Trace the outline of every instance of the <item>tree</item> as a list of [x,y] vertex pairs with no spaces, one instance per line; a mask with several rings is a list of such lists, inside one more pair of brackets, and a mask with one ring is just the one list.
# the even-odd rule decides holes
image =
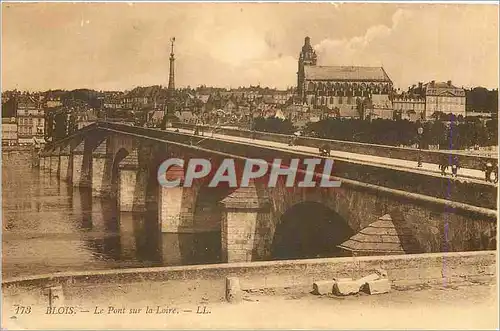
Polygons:
[[470,90],[466,90],[466,109],[469,111],[487,112],[492,113],[498,112],[498,90],[489,90],[485,88],[481,87],[477,87]]
[[435,120],[436,121],[442,121],[443,119],[443,117],[444,113],[440,111],[435,111],[431,116],[431,118]]
[[274,117],[265,118],[261,117],[254,118],[253,129],[257,131],[277,133],[286,134],[292,134],[296,129],[291,121],[287,119],[282,119]]

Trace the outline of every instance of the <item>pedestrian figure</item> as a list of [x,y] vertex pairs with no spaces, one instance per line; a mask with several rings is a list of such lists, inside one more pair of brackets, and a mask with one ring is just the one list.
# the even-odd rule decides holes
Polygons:
[[290,137],[288,146],[289,145],[290,146],[294,146],[295,144],[295,137],[291,136],[293,137]]
[[439,168],[441,171],[441,175],[444,176],[446,175],[446,171],[448,167],[448,161],[447,156],[443,154],[440,161]]
[[493,171],[493,165],[491,161],[488,161],[485,166],[485,180],[488,182],[492,181],[491,180],[491,174]]
[[327,144],[323,144],[319,149],[320,155],[323,156],[330,156],[331,150],[330,146]]
[[420,153],[418,153],[417,163],[417,167],[422,167],[422,159]]
[[453,159],[452,166],[452,175],[453,177],[457,177],[459,165],[458,158],[456,155]]
[[495,164],[492,171],[493,175],[494,175],[493,180],[494,183],[498,183],[498,166],[499,165]]
[[194,135],[199,135],[199,129],[197,125],[194,130]]

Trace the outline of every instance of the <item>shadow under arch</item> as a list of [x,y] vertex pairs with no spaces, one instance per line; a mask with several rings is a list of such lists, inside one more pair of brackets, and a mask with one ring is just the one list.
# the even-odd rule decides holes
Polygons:
[[193,228],[200,230],[191,239],[193,240],[184,249],[186,250],[191,249],[193,255],[191,260],[195,263],[215,263],[221,261],[221,224],[224,212],[221,201],[233,192],[236,188],[231,188],[225,183],[221,183],[216,187],[208,187],[208,183],[204,182],[200,186],[197,193],[194,205],[193,222]]
[[115,199],[118,195],[118,167],[121,161],[129,155],[129,152],[124,148],[120,148],[113,158],[113,160],[111,172],[111,196]]
[[330,257],[343,256],[341,251],[337,246],[345,241],[355,234],[353,230],[343,218],[338,213],[318,202],[301,202],[288,209],[281,217],[275,232],[271,248],[271,258],[274,260]]

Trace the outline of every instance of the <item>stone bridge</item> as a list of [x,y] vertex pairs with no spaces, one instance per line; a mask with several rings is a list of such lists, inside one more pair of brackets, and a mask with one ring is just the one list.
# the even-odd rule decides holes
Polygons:
[[[156,216],[161,232],[181,233],[220,232],[223,260],[229,262],[325,256],[337,256],[345,254],[336,247],[386,213],[394,219],[397,232],[409,232],[417,244],[414,252],[468,251],[473,250],[494,249],[489,239],[496,234],[496,186],[486,183],[470,182],[387,167],[340,160],[335,160],[333,175],[342,182],[341,188],[317,188],[285,187],[283,175],[279,177],[277,187],[268,188],[264,181],[254,180],[248,188],[208,187],[206,179],[195,180],[193,187],[166,188],[158,184],[157,173],[159,165],[167,158],[206,158],[216,165],[226,158],[232,158],[240,168],[248,158],[258,158],[270,161],[279,157],[285,161],[294,158],[317,157],[296,152],[185,134],[113,123],[99,122],[85,128],[47,148],[40,156],[40,169],[71,183],[75,187],[89,187],[95,197],[111,196],[116,198],[121,212],[135,212],[152,211]],[[167,175],[183,177],[183,173],[172,170]]]

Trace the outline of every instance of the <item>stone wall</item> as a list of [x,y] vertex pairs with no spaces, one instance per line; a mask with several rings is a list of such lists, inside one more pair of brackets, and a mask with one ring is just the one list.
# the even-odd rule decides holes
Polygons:
[[363,276],[379,268],[385,269],[393,285],[424,284],[428,283],[447,284],[472,280],[494,281],[496,273],[496,252],[470,252],[368,257],[357,257],[243,263],[151,268],[62,273],[16,278],[2,281],[3,294],[7,296],[26,290],[34,294],[38,293],[43,297],[42,291],[45,286],[63,285],[65,291],[72,291],[73,288],[103,286],[150,282],[163,282],[167,285],[186,284],[187,281],[195,289],[197,283],[209,281],[216,296],[219,292],[223,297],[225,280],[227,276],[239,277],[241,285],[244,290],[264,288],[302,286],[312,286],[313,281],[328,279],[335,277],[356,277]]
[[[296,204],[307,202],[316,202],[327,207],[340,216],[350,227],[354,233],[359,231],[375,221],[384,214],[390,214],[392,218],[403,221],[411,230],[413,235],[418,242],[422,253],[451,252],[480,250],[491,249],[488,235],[496,232],[496,216],[478,213],[463,209],[454,208],[434,201],[424,201],[394,195],[389,192],[380,192],[360,187],[347,187],[323,189],[285,188],[282,184],[274,189],[266,189],[272,202],[268,224],[264,225],[267,239],[265,242],[268,246],[272,241],[277,227],[284,213]],[[266,253],[270,252],[266,246]]]

